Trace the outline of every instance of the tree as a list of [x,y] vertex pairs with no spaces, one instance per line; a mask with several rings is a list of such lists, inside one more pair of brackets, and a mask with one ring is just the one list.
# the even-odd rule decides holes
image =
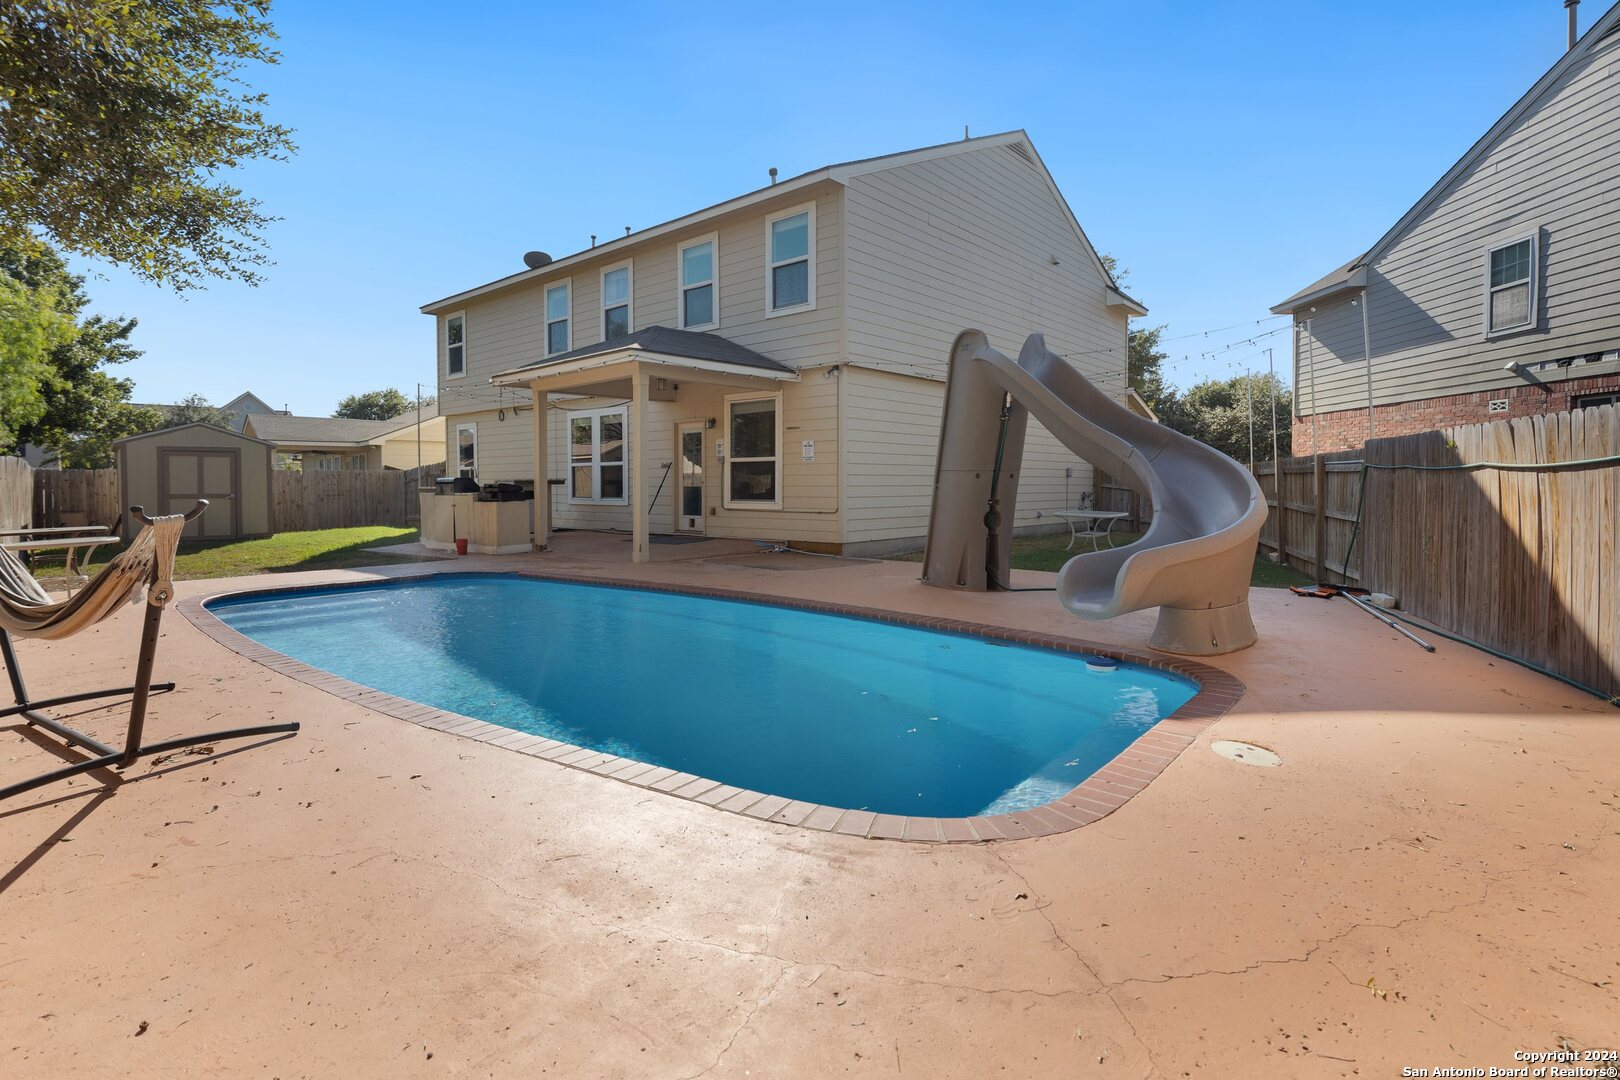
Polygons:
[[256,201],[221,178],[225,172],[254,159],[283,160],[294,151],[289,129],[267,122],[261,110],[266,97],[245,87],[242,71],[252,63],[276,64],[267,0],[134,0],[118,4],[87,0],[13,0],[0,6],[0,244],[13,247],[39,246],[41,232],[62,248],[126,267],[139,276],[183,292],[214,276],[257,283],[266,259],[261,231],[271,220]]
[[[376,420],[391,420],[416,408],[416,402],[397,389],[388,388],[381,390],[345,397],[339,404],[333,415],[342,418]],[[424,406],[433,403],[433,397],[425,397],[421,400]]]
[[1274,375],[1246,374],[1223,380],[1207,380],[1196,385],[1180,396],[1177,410],[1168,422],[1170,426],[1211,446],[1246,464],[1250,458],[1250,419],[1252,414],[1253,456],[1256,461],[1271,460],[1272,416],[1276,416],[1278,453],[1287,457],[1291,449],[1292,394]]
[[166,410],[167,416],[163,427],[175,427],[191,424],[200,423],[228,429],[232,428],[232,418],[227,412],[211,405],[205,396],[200,394],[191,394]]
[[[9,400],[1,412],[9,430],[0,434],[0,451],[28,442],[40,447],[65,467],[104,467],[112,463],[111,441],[162,425],[162,415],[153,410],[141,410],[127,404],[133,383],[104,369],[140,356],[128,342],[136,320],[82,315],[88,304],[81,277],[72,274],[53,250],[42,246],[34,249],[0,248],[0,279],[11,301],[0,318],[0,331],[9,339],[27,335],[30,324],[47,323],[55,327],[41,366],[30,373],[10,373],[2,380],[10,398],[20,392],[28,394],[34,406],[19,408]],[[28,351],[19,344],[7,345],[1,365],[15,366]]]
[[44,416],[47,406],[46,392],[57,380],[50,356],[56,348],[72,338],[73,320],[61,311],[58,299],[52,290],[36,288],[8,274],[0,274],[0,446],[12,450],[21,441],[21,431]]

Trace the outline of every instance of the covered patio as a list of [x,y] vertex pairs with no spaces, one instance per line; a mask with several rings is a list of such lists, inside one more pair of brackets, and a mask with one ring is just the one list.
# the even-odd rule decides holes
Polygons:
[[[551,475],[549,432],[552,395],[580,398],[598,397],[623,401],[628,407],[628,429],[616,453],[630,468],[628,497],[631,508],[631,562],[652,561],[650,507],[653,494],[645,450],[648,445],[650,404],[677,401],[684,385],[740,391],[771,390],[798,380],[798,370],[716,335],[651,326],[634,333],[551,357],[541,362],[502,372],[491,379],[496,386],[529,389],[534,396],[533,474],[537,479],[533,545],[536,550],[548,549],[554,525],[546,478]],[[571,474],[564,485],[576,482]]]

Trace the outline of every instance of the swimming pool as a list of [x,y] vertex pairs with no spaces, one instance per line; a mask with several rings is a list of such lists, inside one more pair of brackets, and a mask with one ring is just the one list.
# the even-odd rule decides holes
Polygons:
[[496,574],[444,575],[395,582],[243,595],[212,600],[207,607],[226,625],[271,649],[365,686],[508,728],[788,799],[887,814],[950,817],[1002,813],[1044,804],[1069,791],[1198,692],[1191,680],[1127,663],[1108,673],[1091,671],[1079,655],[776,605]]

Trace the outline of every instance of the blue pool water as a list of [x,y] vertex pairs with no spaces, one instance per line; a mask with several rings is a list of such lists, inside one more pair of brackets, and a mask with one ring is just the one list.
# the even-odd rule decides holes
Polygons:
[[896,814],[963,816],[1039,805],[1069,790],[1197,692],[1188,680],[1126,663],[1108,673],[1089,671],[1080,657],[858,619],[750,603],[494,575],[454,575],[404,582],[221,599],[208,605],[228,626],[277,651],[372,688],[510,728],[768,793],[821,804]]

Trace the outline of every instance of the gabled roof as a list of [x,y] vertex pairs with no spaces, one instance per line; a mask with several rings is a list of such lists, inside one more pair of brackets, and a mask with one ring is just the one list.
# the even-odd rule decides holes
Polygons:
[[251,436],[239,431],[201,422],[193,422],[185,424],[162,428],[125,437],[114,441],[113,445],[117,446],[136,441],[171,435],[180,432],[198,428],[203,428],[216,433],[221,433],[250,442],[272,445],[268,440]]
[[1349,289],[1358,289],[1365,285],[1366,269],[1446,194],[1454,183],[1468,172],[1503,138],[1531,113],[1565,73],[1587,55],[1595,45],[1620,28],[1620,2],[1616,2],[1532,86],[1365,254],[1271,308],[1275,314],[1292,314],[1313,302]]
[[1041,173],[1106,283],[1110,293],[1110,303],[1127,307],[1134,314],[1147,314],[1144,307],[1118,289],[1024,130],[1017,129],[1009,131],[828,165],[752,191],[723,202],[571,254],[534,269],[527,269],[422,305],[420,309],[425,314],[441,314],[470,299],[550,275],[585,260],[609,256],[650,240],[698,225],[720,215],[796,192],[827,181],[843,184],[857,176],[1000,145],[1022,144]]
[[623,352],[641,352],[683,360],[690,360],[731,368],[792,375],[797,370],[746,347],[714,334],[675,329],[655,324],[635,332],[550,357],[543,361],[497,373],[491,381],[522,381],[516,377],[543,373],[548,368],[587,358]]
[[369,445],[373,439],[399,429],[401,425],[395,420],[380,421],[329,417],[303,417],[274,414],[254,414],[248,418],[248,426],[256,437],[281,445]]

